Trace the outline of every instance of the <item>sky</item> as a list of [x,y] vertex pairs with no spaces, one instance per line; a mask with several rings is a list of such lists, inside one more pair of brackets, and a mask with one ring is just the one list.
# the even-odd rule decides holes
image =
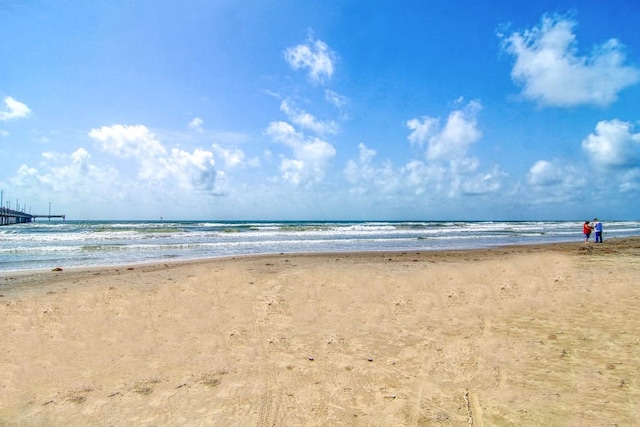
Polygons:
[[77,220],[474,220],[533,220],[640,219],[640,4],[635,0],[478,1],[288,0],[277,1],[137,0],[0,0],[0,185],[3,206],[36,214],[60,213]]

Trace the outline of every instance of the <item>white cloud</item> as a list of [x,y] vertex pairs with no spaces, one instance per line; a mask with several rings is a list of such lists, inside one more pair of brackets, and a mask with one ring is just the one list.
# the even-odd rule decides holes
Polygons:
[[284,180],[296,186],[300,185],[302,181],[305,174],[305,162],[301,160],[291,159],[282,156],[280,168]]
[[298,132],[289,124],[285,122],[279,121],[270,123],[265,133],[275,141],[282,143],[288,146],[293,150],[294,158],[290,159],[281,155],[281,169],[285,180],[295,185],[308,184],[315,182],[319,182],[323,179],[326,167],[331,158],[335,156],[336,152],[335,148],[327,142],[319,138],[306,138],[303,134]]
[[[462,195],[471,196],[495,193],[502,188],[504,179],[508,176],[498,165],[494,166],[488,172],[479,171],[480,164],[477,159],[470,157],[461,157],[448,163],[448,167],[442,166],[440,175],[435,177],[442,180],[436,184],[449,198],[455,198]],[[433,177],[431,182],[427,181],[423,185],[433,184]]]
[[83,212],[112,217],[121,215],[137,217],[156,214],[166,208],[167,203],[193,204],[188,201],[203,193],[216,196],[227,194],[225,173],[214,169],[212,153],[205,150],[197,149],[190,153],[183,150],[173,149],[165,156],[155,158],[150,162],[156,169],[142,168],[138,170],[138,176],[133,176],[122,162],[115,166],[105,166],[97,164],[87,149],[81,147],[69,154],[50,152],[43,153],[40,165],[36,168],[22,165],[12,179],[12,185],[16,188],[21,188],[21,194],[28,198],[39,199],[41,194],[53,194],[58,205],[66,205],[77,214]]
[[506,174],[497,165],[487,171],[480,171],[480,162],[475,158],[467,155],[470,146],[480,139],[482,133],[478,130],[476,116],[482,107],[478,101],[471,101],[461,109],[451,112],[445,124],[441,125],[439,119],[425,116],[421,119],[411,119],[405,123],[410,131],[408,138],[411,143],[426,147],[426,161],[413,160],[400,167],[394,167],[388,160],[376,165],[374,159],[376,152],[368,148],[363,143],[359,144],[360,154],[358,160],[349,160],[343,172],[347,181],[353,185],[352,191],[361,194],[373,191],[382,193],[389,192],[404,193],[408,198],[420,195],[429,200],[494,193],[502,188]]
[[195,117],[195,118],[191,120],[188,124],[188,128],[197,132],[203,132],[203,125],[204,121],[199,117]]
[[230,169],[241,166],[245,166],[254,167],[259,166],[260,162],[259,158],[254,158],[247,161],[245,158],[245,153],[241,149],[233,147],[224,147],[218,144],[213,144],[212,148],[213,148],[215,154],[224,161],[225,167],[226,169]]
[[224,172],[216,170],[213,153],[209,151],[200,149],[195,149],[192,153],[174,148],[171,151],[171,158],[162,161],[167,172],[166,176],[171,180],[177,179],[179,184],[184,188],[189,189],[194,188],[212,193],[218,195],[223,195],[227,193],[225,186],[226,176]]
[[358,145],[359,151],[359,160],[350,160],[348,161],[344,170],[344,175],[348,182],[355,184],[361,181],[369,181],[375,179],[376,176],[380,176],[372,163],[372,161],[377,154],[375,150],[367,148],[365,144],[361,143]]
[[14,99],[14,98],[8,96],[3,99],[5,107],[4,109],[0,109],[0,121],[6,121],[20,118],[24,118],[30,115],[31,111],[29,107],[25,104]]
[[478,159],[471,157],[460,156],[449,161],[450,167],[453,173],[458,174],[465,174],[474,173],[479,168],[480,164]]
[[81,147],[82,148],[77,149],[74,153],[72,153],[70,157],[73,163],[78,164],[85,165],[90,161],[91,157],[91,156],[87,150]]
[[582,146],[593,163],[604,168],[633,167],[640,167],[640,133],[632,134],[632,124],[615,119],[610,121],[601,121],[597,123],[595,131],[582,141]]
[[615,39],[611,39],[598,46],[587,56],[578,56],[576,37],[572,30],[577,22],[557,16],[544,16],[540,25],[524,32],[514,32],[503,41],[506,51],[517,57],[512,72],[512,78],[523,86],[523,94],[528,98],[536,101],[543,105],[558,106],[571,106],[585,104],[607,106],[616,100],[618,92],[630,85],[637,83],[640,79],[640,70],[624,65],[625,57],[623,46]]
[[436,195],[442,193],[448,183],[449,172],[447,168],[439,164],[426,164],[422,161],[414,160],[407,163],[403,169],[405,174],[404,181],[406,184],[415,189],[416,194],[423,194],[423,193]]
[[70,154],[48,152],[42,153],[43,161],[38,169],[23,164],[19,169],[13,181],[14,185],[23,188],[26,194],[55,193],[71,200],[76,199],[87,201],[92,201],[98,198],[107,199],[117,199],[119,194],[123,193],[119,178],[119,171],[114,168],[102,168],[93,164],[91,154],[84,148],[80,147]]
[[616,120],[598,123],[595,133],[588,136],[582,144],[593,164],[577,165],[560,159],[536,161],[530,168],[527,174],[527,190],[522,197],[534,205],[582,204],[585,199],[596,206],[608,203],[611,194],[634,194],[640,190],[640,134],[632,134],[630,124]]
[[325,100],[329,103],[336,107],[339,113],[341,120],[346,120],[350,119],[347,107],[350,102],[349,98],[345,96],[339,94],[331,90],[325,90]]
[[507,175],[499,167],[495,166],[488,172],[476,173],[477,161],[464,161],[455,165],[447,165],[443,163],[426,163],[422,161],[415,160],[408,162],[404,167],[394,167],[388,160],[376,165],[375,160],[376,152],[360,142],[359,146],[360,154],[358,160],[349,160],[343,171],[346,180],[353,185],[351,192],[358,194],[373,193],[387,195],[394,194],[398,196],[403,195],[408,197],[421,195],[427,199],[432,200],[463,195],[474,195],[494,193],[501,188],[503,179]]
[[213,152],[201,149],[195,149],[192,153],[175,148],[168,151],[146,127],[142,125],[127,126],[121,125],[91,129],[89,136],[100,144],[100,148],[107,153],[124,158],[132,158],[138,163],[138,177],[156,187],[161,185],[171,187],[176,185],[185,189],[193,188],[220,195],[226,193],[222,186],[225,173],[216,170]]
[[565,176],[566,176],[564,168],[557,165],[557,164],[544,160],[538,160],[529,170],[527,176],[528,184],[535,186],[548,186],[561,184]]
[[333,105],[338,108],[342,108],[346,106],[350,102],[348,97],[339,94],[334,91],[326,89],[325,94],[325,100],[326,100]]
[[284,112],[293,123],[303,128],[319,134],[333,134],[337,132],[338,125],[333,121],[322,121],[318,120],[311,114],[298,108],[289,101],[287,100],[282,100],[280,108],[282,112]]
[[303,143],[304,135],[300,133],[296,132],[295,128],[288,123],[281,121],[276,121],[270,123],[266,131],[266,134],[276,141],[281,142],[295,149],[295,148]]
[[560,205],[578,203],[585,197],[597,197],[598,191],[603,185],[599,177],[589,174],[583,169],[560,160],[556,159],[550,161],[546,160],[537,160],[530,168],[527,174],[528,187],[521,188],[523,201],[532,205]]
[[93,129],[89,132],[89,136],[100,144],[101,149],[106,152],[123,158],[136,157],[158,156],[166,153],[165,149],[157,140],[147,127],[143,125],[126,126],[122,125],[115,125],[113,126],[105,126],[98,129]]
[[461,183],[461,190],[464,194],[471,195],[476,195],[494,193],[501,189],[503,179],[508,175],[498,167],[498,166],[494,166],[490,171],[478,174],[468,178]]
[[430,137],[434,132],[434,131],[439,125],[439,120],[436,118],[427,117],[423,117],[422,120],[416,118],[408,120],[405,125],[412,131],[408,137],[409,141],[413,144],[422,146]]
[[284,53],[285,59],[290,66],[294,69],[308,69],[311,80],[316,83],[322,83],[327,79],[332,77],[334,70],[334,63],[337,57],[336,53],[331,50],[325,42],[318,40],[310,40],[306,44],[302,44],[287,49]]
[[454,160],[465,156],[470,146],[481,138],[482,134],[478,129],[476,116],[481,109],[481,104],[476,101],[471,101],[462,109],[451,112],[445,125],[441,128],[439,119],[425,116],[422,120],[413,118],[405,123],[411,132],[408,138],[411,143],[421,145],[427,144],[426,157],[430,160]]
[[[358,184],[350,190],[357,194],[378,194],[386,198],[390,196],[396,197],[400,197],[407,192],[408,188],[403,180],[402,172],[395,168],[389,160],[376,164],[370,161],[358,164],[348,162],[344,171],[346,177]],[[369,150],[362,145],[361,150]]]

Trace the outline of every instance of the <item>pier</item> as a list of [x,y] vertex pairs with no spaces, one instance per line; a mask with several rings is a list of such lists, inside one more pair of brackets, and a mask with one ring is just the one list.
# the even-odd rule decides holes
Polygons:
[[[49,213],[46,215],[38,215],[24,212],[26,204],[22,206],[23,210],[20,210],[19,200],[16,200],[16,209],[12,211],[10,202],[7,202],[7,207],[3,207],[4,201],[4,190],[0,190],[0,226],[15,224],[18,224],[34,222],[38,218],[49,218],[47,219],[56,218],[66,221],[66,215],[62,214],[51,214],[51,202],[49,202]],[[29,213],[31,210],[29,207]]]
[[16,224],[29,223],[34,221],[38,218],[46,218],[50,220],[53,218],[62,219],[64,222],[66,219],[66,215],[62,214],[33,215],[31,214],[6,208],[0,207],[0,226]]

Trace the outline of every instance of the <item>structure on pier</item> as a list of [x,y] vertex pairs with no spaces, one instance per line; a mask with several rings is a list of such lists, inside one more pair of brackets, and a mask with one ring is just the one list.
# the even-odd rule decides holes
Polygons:
[[50,215],[52,214],[44,215],[34,215],[6,208],[0,207],[0,226],[14,224],[28,223],[36,220],[36,218],[48,218],[49,220],[52,218],[59,218],[65,221],[66,219],[66,215]]

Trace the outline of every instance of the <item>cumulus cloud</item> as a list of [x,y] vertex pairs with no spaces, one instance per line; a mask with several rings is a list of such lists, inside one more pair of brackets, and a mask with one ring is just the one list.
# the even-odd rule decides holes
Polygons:
[[8,96],[3,99],[4,104],[4,108],[0,110],[0,121],[6,121],[14,119],[24,118],[30,115],[31,111],[29,107],[25,104],[14,99],[14,98]]
[[255,167],[261,163],[258,158],[253,158],[248,160],[245,158],[245,154],[241,149],[234,147],[225,147],[218,144],[213,144],[212,148],[216,156],[224,161],[225,169],[232,169],[241,166]]
[[502,187],[503,178],[507,176],[497,165],[487,172],[478,172],[478,162],[474,159],[465,158],[451,163],[435,162],[428,163],[420,160],[413,160],[400,167],[396,167],[389,161],[375,162],[376,151],[369,148],[361,142],[359,146],[360,154],[357,160],[353,159],[348,161],[343,171],[346,180],[353,185],[351,191],[358,194],[364,194],[374,191],[381,194],[391,194],[413,196],[423,195],[429,199],[435,199],[443,197],[455,197],[461,195],[477,195],[497,192]]
[[579,203],[586,197],[599,203],[609,194],[634,193],[640,191],[640,185],[638,179],[640,175],[640,133],[633,133],[632,123],[616,120],[599,122],[594,132],[586,137],[582,142],[582,147],[590,162],[586,165],[577,165],[560,159],[536,161],[529,169],[527,175],[528,190],[525,197],[535,204]]
[[363,143],[359,143],[358,147],[359,149],[359,158],[356,160],[349,160],[343,172],[347,181],[353,184],[356,184],[360,181],[369,181],[374,179],[378,176],[380,176],[379,172],[373,164],[372,160],[378,153],[374,150],[369,148]]
[[56,152],[45,152],[38,167],[22,165],[12,179],[12,185],[22,189],[21,194],[34,198],[41,193],[55,194],[58,202],[71,206],[81,200],[81,206],[76,207],[76,211],[81,212],[85,209],[96,211],[103,211],[106,216],[119,215],[132,215],[131,203],[135,203],[135,215],[144,215],[153,214],[169,201],[183,200],[199,193],[217,196],[227,194],[226,177],[224,173],[213,168],[213,154],[207,150],[197,149],[192,152],[176,149],[166,150],[164,155],[155,156],[146,163],[138,159],[137,177],[132,175],[125,162],[120,162],[116,166],[100,164],[106,157],[93,155],[85,148],[81,147],[69,154]]
[[498,192],[502,187],[503,179],[508,176],[500,167],[496,165],[489,171],[476,174],[467,178],[461,182],[461,186],[460,188],[462,193],[468,195],[478,195]]
[[178,185],[187,189],[195,188],[215,194],[225,194],[223,187],[225,174],[216,170],[213,152],[207,150],[199,149],[189,152],[175,148],[168,151],[149,130],[146,126],[140,125],[127,126],[123,125],[113,125],[90,130],[89,136],[97,142],[102,150],[119,157],[134,159],[138,165],[138,178],[155,184]]
[[406,126],[411,130],[408,140],[413,144],[416,144],[422,146],[430,137],[439,126],[439,119],[425,116],[421,120],[417,118],[411,119],[406,122]]
[[558,159],[552,160],[538,160],[530,167],[526,176],[528,187],[521,189],[523,201],[535,205],[551,205],[580,203],[584,197],[597,197],[598,191],[603,185],[599,177],[590,175],[582,168]]
[[358,160],[349,160],[346,165],[344,172],[345,178],[351,183],[356,183],[362,179],[367,180],[373,179],[378,174],[372,165],[372,160],[378,153],[374,150],[369,148],[363,143],[359,143],[358,147],[359,149],[359,156]]
[[558,164],[543,160],[538,160],[529,170],[527,176],[528,184],[535,186],[548,186],[561,184],[565,176],[565,168],[558,165]]
[[171,180],[178,179],[181,186],[188,189],[194,188],[220,195],[226,194],[226,190],[224,190],[225,176],[224,172],[216,170],[213,153],[207,150],[199,149],[195,149],[192,153],[175,148],[171,150],[171,157],[161,160],[158,165],[163,166],[164,172],[162,178]]
[[338,55],[331,50],[325,42],[318,40],[309,39],[307,43],[298,45],[285,50],[284,55],[286,61],[294,70],[303,69],[308,70],[310,79],[315,83],[322,83],[332,77],[334,70],[334,63]]
[[447,167],[437,163],[431,164],[426,164],[425,162],[417,160],[412,160],[403,167],[402,171],[404,174],[403,181],[412,188],[414,188],[416,194],[421,194],[426,193],[435,195],[440,194],[445,190],[450,172]]
[[356,194],[365,194],[373,192],[386,196],[391,195],[398,195],[403,189],[403,181],[402,172],[396,169],[389,160],[381,163],[375,163],[374,159],[377,155],[376,151],[367,147],[364,143],[359,143],[359,158],[356,160],[349,160],[346,165],[343,171],[346,180],[353,185],[349,192]]
[[61,194],[71,199],[80,197],[84,200],[99,198],[115,199],[122,193],[120,183],[118,170],[110,167],[100,167],[92,163],[92,158],[89,152],[84,148],[80,147],[70,154],[51,152],[42,153],[43,161],[39,168],[30,167],[22,164],[13,180],[13,184],[24,189],[27,194],[32,192],[38,194],[44,191]]
[[195,118],[191,120],[188,124],[188,128],[197,132],[203,132],[203,125],[204,121],[199,117],[195,117]]
[[520,32],[515,32],[504,39],[504,49],[516,58],[511,74],[514,80],[523,86],[523,95],[544,105],[565,107],[586,104],[605,106],[615,101],[619,92],[624,88],[640,81],[640,69],[624,65],[625,59],[624,49],[621,43],[615,39],[611,39],[594,48],[587,56],[578,56],[576,37],[573,31],[576,21],[558,16],[544,16],[539,26]]
[[631,123],[626,122],[615,119],[610,121],[601,121],[597,123],[595,132],[587,136],[582,142],[582,146],[589,157],[592,163],[601,167],[608,168],[617,168],[640,167],[640,133],[633,133],[633,127]]
[[481,133],[478,129],[476,116],[481,109],[480,102],[472,101],[462,108],[451,112],[443,125],[438,118],[426,116],[409,120],[405,124],[410,131],[408,138],[411,144],[426,147],[425,160],[411,160],[403,166],[393,166],[390,161],[375,162],[376,152],[361,143],[359,159],[348,160],[343,171],[346,180],[354,186],[352,190],[358,193],[364,193],[374,190],[381,193],[390,192],[404,193],[407,197],[422,195],[427,199],[434,200],[446,197],[469,196],[494,193],[502,188],[506,173],[496,166],[487,171],[480,171],[480,162],[475,158],[467,155],[470,146],[481,138]]
[[318,134],[333,134],[337,132],[338,125],[334,120],[324,121],[318,120],[315,116],[303,110],[296,107],[291,101],[283,100],[280,107],[281,111],[285,113],[294,124]]
[[324,176],[325,169],[330,159],[334,157],[336,153],[335,148],[327,142],[317,137],[311,137],[307,138],[303,133],[297,132],[293,126],[286,122],[279,121],[270,123],[265,133],[274,141],[282,143],[289,147],[293,150],[294,158],[281,157],[281,169],[284,179],[294,185],[307,184],[315,182],[320,182]]
[[471,101],[464,108],[451,112],[445,124],[441,127],[439,119],[426,116],[421,119],[415,118],[407,121],[406,125],[411,131],[408,139],[412,144],[427,145],[426,156],[428,160],[453,160],[465,156],[470,146],[481,138],[482,134],[477,127],[477,115],[481,109],[481,104],[477,101]]
[[104,126],[97,129],[93,129],[89,132],[89,136],[99,143],[101,149],[106,152],[123,158],[134,157],[157,156],[165,154],[166,150],[149,130],[146,126],[142,125],[124,126],[126,125],[115,125],[113,126]]

